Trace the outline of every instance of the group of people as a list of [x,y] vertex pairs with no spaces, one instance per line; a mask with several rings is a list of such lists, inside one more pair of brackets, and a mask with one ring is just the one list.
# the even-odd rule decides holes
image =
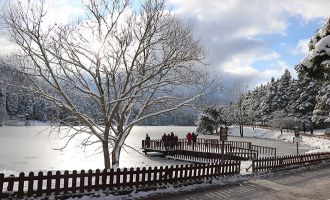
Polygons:
[[[175,134],[172,132],[170,134],[166,134],[166,133],[163,134],[161,140],[163,144],[164,142],[164,147],[171,148],[172,148],[179,145],[179,139],[177,135],[173,135]],[[188,146],[189,144],[190,146],[192,141],[194,145],[197,141],[197,138],[198,134],[195,134],[193,131],[192,133],[188,132],[186,135],[186,138],[188,142]],[[150,138],[148,134],[146,134],[145,143],[145,145],[147,148],[150,147]]]
[[186,136],[186,138],[188,142],[189,146],[191,143],[192,140],[194,144],[197,142],[197,138],[198,134],[195,134],[193,131],[192,133],[188,132]]
[[162,142],[163,142],[165,147],[168,147],[173,148],[173,147],[178,145],[178,137],[176,134],[175,136],[173,132],[172,132],[169,134],[164,133],[162,137]]

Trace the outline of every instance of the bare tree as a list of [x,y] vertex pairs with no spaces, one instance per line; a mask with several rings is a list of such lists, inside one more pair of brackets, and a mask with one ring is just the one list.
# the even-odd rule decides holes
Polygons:
[[247,110],[245,105],[244,107],[244,102],[243,102],[247,87],[242,81],[238,81],[229,91],[228,94],[232,100],[229,107],[229,112],[232,123],[235,124],[239,125],[240,131],[240,136],[243,137],[244,131],[243,126],[245,122],[246,124],[247,118]]
[[[47,14],[44,2],[30,2],[26,5],[14,2],[7,4],[3,15],[3,19],[9,31],[11,37],[20,47],[33,66],[25,64],[24,70],[34,84],[28,88],[70,113],[72,117],[79,121],[83,128],[67,135],[69,141],[81,132],[88,135],[82,144],[89,145],[97,142],[102,144],[105,169],[111,167],[110,157],[114,167],[118,166],[121,148],[134,125],[147,118],[175,110],[191,103],[196,99],[207,94],[210,90],[210,82],[202,70],[205,54],[200,44],[194,37],[192,26],[178,19],[165,9],[165,0],[148,0],[139,8],[133,8],[128,0],[96,0],[94,1],[82,1],[84,10],[83,20],[65,25],[54,24],[50,26],[46,26],[43,20]],[[96,110],[92,116],[81,107],[81,101],[87,101],[94,105]]]

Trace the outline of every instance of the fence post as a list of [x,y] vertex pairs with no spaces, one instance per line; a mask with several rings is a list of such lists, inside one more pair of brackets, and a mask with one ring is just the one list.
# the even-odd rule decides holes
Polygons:
[[134,169],[132,166],[129,171],[129,186],[132,190],[134,185],[133,182]]
[[61,172],[60,171],[56,171],[55,186],[55,195],[58,195],[60,192],[60,180]]
[[72,173],[72,192],[75,193],[76,193],[76,189],[77,185],[76,186],[77,178],[77,172],[75,169]]
[[107,169],[104,169],[102,172],[102,189],[105,190],[106,189],[107,175]]
[[[111,168],[109,174],[109,189],[112,190],[114,186],[114,170],[115,169]],[[107,172],[106,169],[105,171]]]
[[80,192],[83,193],[85,188],[84,189],[85,181],[85,170],[81,170],[80,174],[79,178],[80,176]]
[[95,191],[99,191],[100,187],[99,188],[100,183],[99,178],[100,180],[100,170],[98,169],[96,169],[95,176],[95,188],[94,186]]
[[44,172],[40,171],[38,172],[38,176],[37,180],[38,178],[37,189],[37,196],[41,196],[42,194],[43,179],[43,173]]
[[88,171],[88,181],[87,190],[89,193],[92,189],[92,176],[93,172],[90,168]]
[[136,188],[140,187],[139,186],[140,178],[140,169],[138,166],[136,169],[136,182],[135,180],[136,184]]
[[11,192],[12,190],[13,192],[14,180],[13,178],[16,177],[14,175],[10,175],[8,182],[7,191]]
[[124,168],[123,173],[123,180],[122,184],[123,188],[127,187],[127,175],[128,171],[127,173],[127,168]]
[[121,175],[121,169],[119,168],[117,168],[116,173],[116,188],[119,190],[121,183],[121,177],[120,179]]
[[65,195],[66,194],[68,193],[68,186],[69,172],[70,171],[66,170],[64,172],[64,186],[63,189],[64,187],[63,191]]
[[49,195],[51,194],[51,186],[52,178],[51,180],[52,176],[52,172],[50,171],[48,171],[47,174],[47,183],[46,194]]
[[33,187],[34,177],[34,173],[32,172],[29,173],[28,188],[28,196],[32,196],[33,194]]
[[4,175],[2,172],[0,175],[0,200],[2,198],[3,192],[4,179]]
[[18,190],[18,198],[22,198],[24,194],[24,181],[25,175],[22,171],[19,175]]

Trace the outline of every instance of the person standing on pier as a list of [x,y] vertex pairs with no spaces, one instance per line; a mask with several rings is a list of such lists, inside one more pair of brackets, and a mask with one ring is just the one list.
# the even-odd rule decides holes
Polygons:
[[193,146],[193,150],[194,150],[197,140],[197,138],[198,134],[195,134],[193,131],[192,136]]
[[150,146],[150,138],[148,134],[149,133],[146,134],[145,143],[146,147],[149,148]]
[[188,134],[186,136],[187,142],[188,140],[188,145],[192,144],[191,143],[192,137],[192,135],[189,131]]

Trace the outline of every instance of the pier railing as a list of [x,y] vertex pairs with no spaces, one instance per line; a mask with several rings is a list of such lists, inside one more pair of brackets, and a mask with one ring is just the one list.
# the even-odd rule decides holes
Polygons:
[[[229,141],[220,141],[216,139],[208,139],[200,138],[195,142],[189,142],[185,139],[180,139],[176,142],[167,143],[160,140],[152,140],[148,141],[142,140],[142,147],[145,152],[150,151],[168,152],[181,150],[194,152],[204,152],[222,154],[229,154],[242,157],[247,159],[258,158],[258,156],[276,156],[276,148],[260,146],[256,145],[252,145],[251,142]],[[223,152],[221,151],[223,146]]]
[[[148,141],[142,140],[142,148],[145,149],[149,149],[161,151],[185,150],[190,151],[206,152],[213,153],[221,153],[222,145],[222,144],[217,143],[219,144],[204,142],[198,142],[194,143],[192,142],[188,142],[184,140],[178,140],[177,144],[175,142],[171,144],[170,143],[166,143],[161,140],[152,140]],[[231,145],[229,144],[224,144],[223,147],[224,153],[231,151]]]
[[187,183],[192,184],[204,180],[219,177],[239,174],[240,170],[240,161],[226,161],[221,163],[205,164],[182,165],[148,168],[128,168],[113,170],[115,169],[105,170],[101,171],[97,169],[96,171],[88,170],[87,172],[83,170],[79,172],[75,171],[70,172],[66,171],[62,172],[57,170],[56,173],[49,171],[46,175],[42,172],[35,174],[31,172],[28,174],[20,173],[18,177],[12,176],[5,177],[4,174],[0,174],[0,199],[5,198],[20,198],[41,196],[43,197],[52,195],[59,196],[71,196],[75,194],[80,194],[93,192],[101,190],[106,190],[110,192],[120,191],[147,190],[168,184],[183,184]]

